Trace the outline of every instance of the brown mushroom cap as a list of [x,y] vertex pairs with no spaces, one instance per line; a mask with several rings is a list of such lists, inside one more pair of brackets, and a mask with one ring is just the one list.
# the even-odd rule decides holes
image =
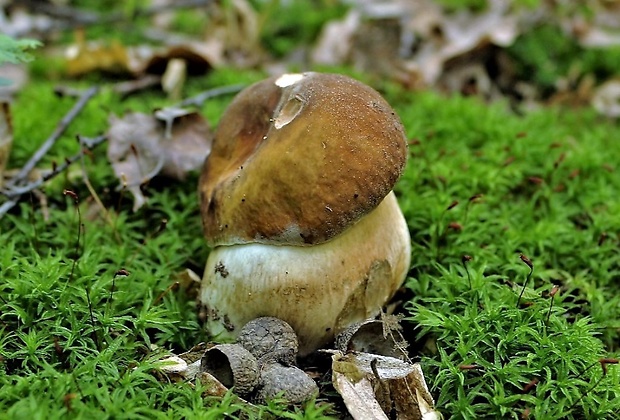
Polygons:
[[236,96],[222,117],[215,135],[211,153],[203,168],[199,188],[205,236],[211,245],[228,245],[253,242],[296,245],[312,245],[324,242],[337,235],[377,206],[390,191],[401,174],[406,162],[406,139],[400,119],[379,93],[364,84],[342,75],[314,73],[305,73],[270,78],[250,86]]

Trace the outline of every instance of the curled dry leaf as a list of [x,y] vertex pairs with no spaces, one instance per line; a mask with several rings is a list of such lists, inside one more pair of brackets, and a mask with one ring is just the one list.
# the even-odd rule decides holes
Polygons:
[[131,113],[122,118],[110,116],[110,128],[108,132],[109,143],[107,155],[117,177],[121,182],[121,187],[130,191],[134,198],[133,211],[137,210],[145,204],[146,200],[139,187],[158,173],[163,165],[163,158],[159,144],[160,135],[157,121],[150,115],[139,113]]
[[337,65],[347,61],[351,52],[352,47],[353,37],[360,25],[362,15],[359,10],[353,9],[344,19],[328,22],[323,29],[315,47],[312,52],[312,60],[316,63],[320,63],[326,65]]
[[12,102],[14,96],[26,83],[28,79],[28,73],[27,66],[23,64],[3,63],[0,66],[0,102]]
[[111,115],[108,133],[108,158],[112,165],[115,173],[121,182],[121,188],[127,188],[134,197],[134,212],[147,202],[141,190],[141,186],[160,173],[180,180],[184,179],[188,172],[199,169],[210,151],[212,134],[208,124],[200,114],[172,108],[157,111],[157,116],[140,113],[130,113],[121,118]]
[[[390,413],[394,410],[398,419],[411,419],[432,420],[441,419],[441,414],[434,410],[434,402],[426,384],[421,368],[418,363],[413,364],[395,358],[367,353],[353,353],[344,355],[339,352],[332,356],[333,383],[335,388],[341,395],[350,414],[356,419],[383,419],[388,418],[386,413]],[[381,407],[381,412],[376,408]]]
[[181,356],[171,355],[157,361],[158,371],[160,379],[173,382],[198,381],[202,384],[205,389],[203,396],[212,396],[221,397],[229,390],[213,376],[207,372],[200,372],[200,360],[190,363],[186,362]]
[[0,187],[2,187],[4,182],[4,173],[13,141],[13,136],[12,123],[9,104],[5,102],[0,102]]
[[592,98],[592,105],[601,114],[611,118],[616,118],[620,117],[620,80],[611,80],[604,83],[596,89]]
[[480,51],[491,46],[505,47],[511,45],[519,34],[519,24],[531,18],[526,12],[511,10],[510,3],[499,0],[491,0],[482,12],[464,10],[455,14],[446,13],[437,3],[430,0],[407,1],[403,0],[389,0],[381,3],[367,1],[357,3],[342,21],[326,25],[312,56],[315,62],[325,64],[351,63],[361,69],[374,73],[388,76],[414,88],[435,85],[446,72],[450,71],[450,62],[464,58],[475,63],[481,59]]
[[187,372],[188,366],[187,362],[178,356],[174,355],[171,355],[162,359],[158,360],[157,364],[160,371],[163,374],[169,379],[176,382],[185,379],[185,373]]
[[617,2],[612,2],[599,1],[595,2],[588,2],[587,11],[587,15],[580,13],[576,10],[572,13],[562,13],[559,18],[559,24],[567,34],[574,36],[579,43],[585,47],[603,48],[616,47],[620,42],[620,9]]
[[346,372],[334,370],[332,380],[335,388],[343,398],[348,411],[355,420],[360,420],[364,419],[373,420],[387,420],[388,418],[377,401],[372,384],[367,378],[363,377],[358,380],[353,380],[347,376]]
[[184,269],[182,272],[176,273],[174,277],[175,281],[179,282],[182,291],[183,291],[187,298],[192,300],[197,298],[202,280],[200,276],[190,269]]
[[89,73],[95,71],[103,71],[117,74],[130,73],[133,62],[127,48],[118,41],[113,41],[108,43],[100,42],[86,42],[84,32],[78,30],[75,35],[76,37],[76,43],[68,47],[65,52],[65,56],[67,63],[67,71],[70,76],[77,76]]
[[[397,320],[391,321],[393,325],[389,325],[383,320],[369,319],[362,322],[351,325],[338,334],[335,341],[336,348],[344,353],[353,352],[364,352],[383,355],[402,359],[406,354],[407,342],[403,340],[397,339],[399,325]],[[393,316],[385,315],[385,319],[397,318]]]
[[196,376],[196,381],[200,383],[204,389],[202,396],[205,397],[222,397],[228,392],[228,388],[224,386],[221,382],[208,372],[199,372]]
[[174,60],[182,62],[188,74],[196,75],[203,74],[212,68],[221,65],[223,61],[223,49],[216,43],[199,42],[183,38],[173,37],[173,41],[162,47],[153,47],[144,45],[136,46],[125,46],[118,41],[104,42],[100,41],[86,42],[82,33],[78,31],[76,35],[76,42],[65,50],[65,56],[67,63],[67,71],[70,76],[76,77],[96,71],[100,71],[109,73],[130,75],[136,77],[146,74],[164,74],[170,62]]
[[187,351],[178,355],[181,359],[185,360],[188,364],[192,364],[196,362],[200,362],[201,359],[206,350],[207,350],[214,345],[203,342],[197,344],[191,348]]
[[233,0],[224,4],[215,1],[209,10],[210,24],[206,29],[206,37],[205,42],[209,45],[218,45],[228,64],[234,66],[247,67],[257,65],[263,57],[263,51],[260,38],[261,34],[261,18],[248,0]]
[[206,120],[198,112],[187,112],[170,117],[168,111],[175,113],[174,108],[166,108],[156,112],[156,117],[160,120],[165,122],[166,128],[162,142],[165,156],[162,170],[163,174],[182,181],[188,172],[200,169],[211,148],[213,134]]

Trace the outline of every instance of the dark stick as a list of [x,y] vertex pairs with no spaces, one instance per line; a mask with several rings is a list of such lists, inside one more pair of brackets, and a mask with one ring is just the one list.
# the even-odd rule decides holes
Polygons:
[[83,93],[79,100],[72,108],[62,119],[52,134],[41,146],[21,169],[16,176],[7,182],[7,189],[10,189],[16,185],[24,181],[39,162],[66,130],[70,124],[82,110],[90,99],[98,92],[98,87],[92,87]]
[[236,84],[234,85],[225,86],[207,90],[186,99],[174,106],[177,107],[185,107],[192,106],[201,107],[206,100],[222,95],[236,93],[243,89],[246,86],[242,84]]
[[[157,85],[161,83],[161,76],[151,75],[146,75],[135,79],[114,83],[108,85],[114,93],[121,95],[122,97],[126,97],[134,93]],[[85,90],[63,85],[59,85],[54,88],[54,93],[61,97],[80,97]]]
[[82,142],[86,145],[86,148],[81,150],[79,153],[65,160],[62,164],[58,165],[50,172],[39,179],[23,186],[19,187],[14,187],[7,190],[0,190],[0,194],[2,194],[9,198],[9,200],[0,205],[0,218],[18,203],[19,197],[36,189],[48,180],[53,178],[61,173],[70,165],[81,158],[84,153],[84,150],[92,150],[93,148],[107,140],[105,134],[91,139],[82,138]]
[[19,3],[35,12],[42,13],[52,17],[66,21],[65,26],[72,27],[88,25],[103,24],[130,21],[138,17],[145,17],[154,15],[169,10],[184,8],[201,7],[211,4],[214,0],[178,0],[162,5],[157,5],[142,9],[137,9],[132,15],[122,12],[111,13],[105,15],[93,12],[87,12],[73,7],[48,4],[29,0],[23,0]]

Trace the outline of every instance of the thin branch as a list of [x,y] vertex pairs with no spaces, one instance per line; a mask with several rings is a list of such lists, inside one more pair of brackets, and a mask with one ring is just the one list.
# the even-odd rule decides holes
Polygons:
[[45,141],[24,166],[20,170],[17,174],[6,183],[5,190],[12,190],[13,187],[25,181],[30,173],[50,149],[66,130],[70,124],[84,108],[88,102],[98,91],[98,87],[92,87],[83,93],[79,100],[72,108],[62,119],[50,137],[48,137]]
[[[105,86],[124,98],[139,91],[161,84],[161,76],[148,74],[136,79],[114,83]],[[60,85],[53,88],[56,95],[63,97],[79,97],[84,93],[83,89],[74,88],[69,86]]]
[[205,101],[214,97],[221,96],[227,94],[237,93],[243,89],[247,85],[241,84],[237,84],[233,85],[225,86],[207,90],[186,99],[173,106],[178,107],[186,107],[190,106],[201,107]]
[[91,150],[108,139],[106,135],[102,135],[94,138],[90,138],[80,137],[81,143],[84,147],[75,155],[68,158],[62,163],[58,165],[50,172],[44,175],[40,178],[23,186],[6,189],[0,192],[10,199],[1,205],[0,206],[0,218],[16,205],[21,196],[38,188],[47,181],[61,173],[73,163],[81,158],[84,154],[84,150]]
[[10,200],[5,202],[1,205],[0,206],[0,218],[5,214],[12,208],[17,204],[17,199],[12,199]]
[[184,8],[188,8],[203,7],[213,3],[213,0],[178,0],[164,4],[151,6],[147,8],[137,9],[132,13],[118,12],[103,14],[83,10],[76,8],[30,0],[21,0],[19,5],[27,7],[31,11],[44,14],[63,21],[65,29],[88,25],[107,24],[121,22],[133,21],[135,18],[152,16],[166,11]]

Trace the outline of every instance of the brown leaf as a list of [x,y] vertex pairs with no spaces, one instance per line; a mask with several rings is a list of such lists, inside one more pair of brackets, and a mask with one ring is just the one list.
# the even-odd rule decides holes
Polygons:
[[23,64],[4,63],[0,65],[0,102],[12,102],[13,97],[26,83],[28,79],[28,71],[27,66]]
[[375,419],[387,420],[388,418],[381,408],[375,397],[373,387],[369,379],[363,378],[357,382],[348,377],[345,373],[334,370],[333,375],[333,384],[335,388],[342,396],[348,411],[355,420],[364,419],[374,420]]
[[161,40],[165,45],[161,47],[154,47],[146,45],[127,46],[116,40],[104,42],[100,41],[86,42],[83,32],[77,30],[75,43],[66,49],[67,71],[69,75],[75,77],[94,72],[103,72],[141,77],[145,74],[165,74],[169,64],[175,60],[182,60],[187,73],[193,75],[200,75],[204,74],[213,67],[220,66],[224,63],[224,49],[220,42],[198,42],[188,38],[171,35]]
[[[228,388],[227,388],[211,374],[207,372],[199,372],[196,377],[196,380],[200,382],[204,389],[202,396],[205,397],[222,397],[228,392]],[[239,400],[244,401],[240,399],[240,397]]]
[[206,120],[199,114],[195,112],[189,112],[182,115],[177,115],[171,121],[166,113],[166,111],[174,108],[168,108],[156,112],[156,117],[160,120],[165,121],[167,129],[164,138],[161,143],[163,147],[165,155],[164,164],[162,170],[164,174],[179,180],[185,179],[187,173],[201,168],[207,156],[211,150],[211,145],[213,134]]
[[601,114],[611,118],[616,118],[620,117],[620,80],[611,80],[604,83],[596,89],[592,98],[592,105]]
[[98,42],[86,43],[83,31],[76,31],[76,44],[69,47],[66,51],[67,67],[67,71],[70,76],[77,76],[89,73],[95,71],[102,71],[117,74],[131,73],[130,66],[130,58],[126,47],[118,41],[105,42]]
[[340,20],[329,22],[325,25],[315,47],[312,52],[312,59],[314,63],[325,65],[338,65],[344,63],[349,57],[351,51],[353,36],[358,30],[361,23],[361,13],[356,10],[352,10],[346,17]]
[[167,108],[156,112],[156,116],[139,113],[130,113],[121,118],[110,116],[108,156],[116,175],[121,181],[121,187],[129,190],[134,197],[134,211],[140,208],[146,201],[140,187],[159,173],[181,180],[191,171],[199,169],[210,151],[212,134],[206,121],[198,113],[172,108]]
[[419,363],[412,364],[395,358],[360,352],[345,355],[338,353],[332,356],[332,368],[333,372],[332,381],[336,390],[341,394],[349,412],[355,420],[362,419],[384,419],[388,418],[386,414],[395,410],[397,419],[410,419],[431,420],[440,419],[441,415],[434,409],[434,403],[427,386]]
[[485,93],[496,93],[490,91],[488,74],[480,66],[484,50],[490,50],[492,46],[505,47],[511,45],[519,34],[519,24],[527,18],[526,13],[516,12],[510,9],[510,4],[501,0],[491,0],[483,11],[475,12],[463,10],[457,13],[448,13],[432,0],[419,0],[414,2],[403,0],[387,0],[378,4],[371,2],[363,2],[354,6],[345,19],[325,26],[312,56],[316,63],[336,64],[351,63],[357,68],[376,74],[388,76],[410,87],[417,88],[435,85],[449,71],[460,66],[454,66],[455,62],[472,64],[469,68],[443,83],[450,89],[464,90],[462,81],[474,76],[477,82],[476,90]]

